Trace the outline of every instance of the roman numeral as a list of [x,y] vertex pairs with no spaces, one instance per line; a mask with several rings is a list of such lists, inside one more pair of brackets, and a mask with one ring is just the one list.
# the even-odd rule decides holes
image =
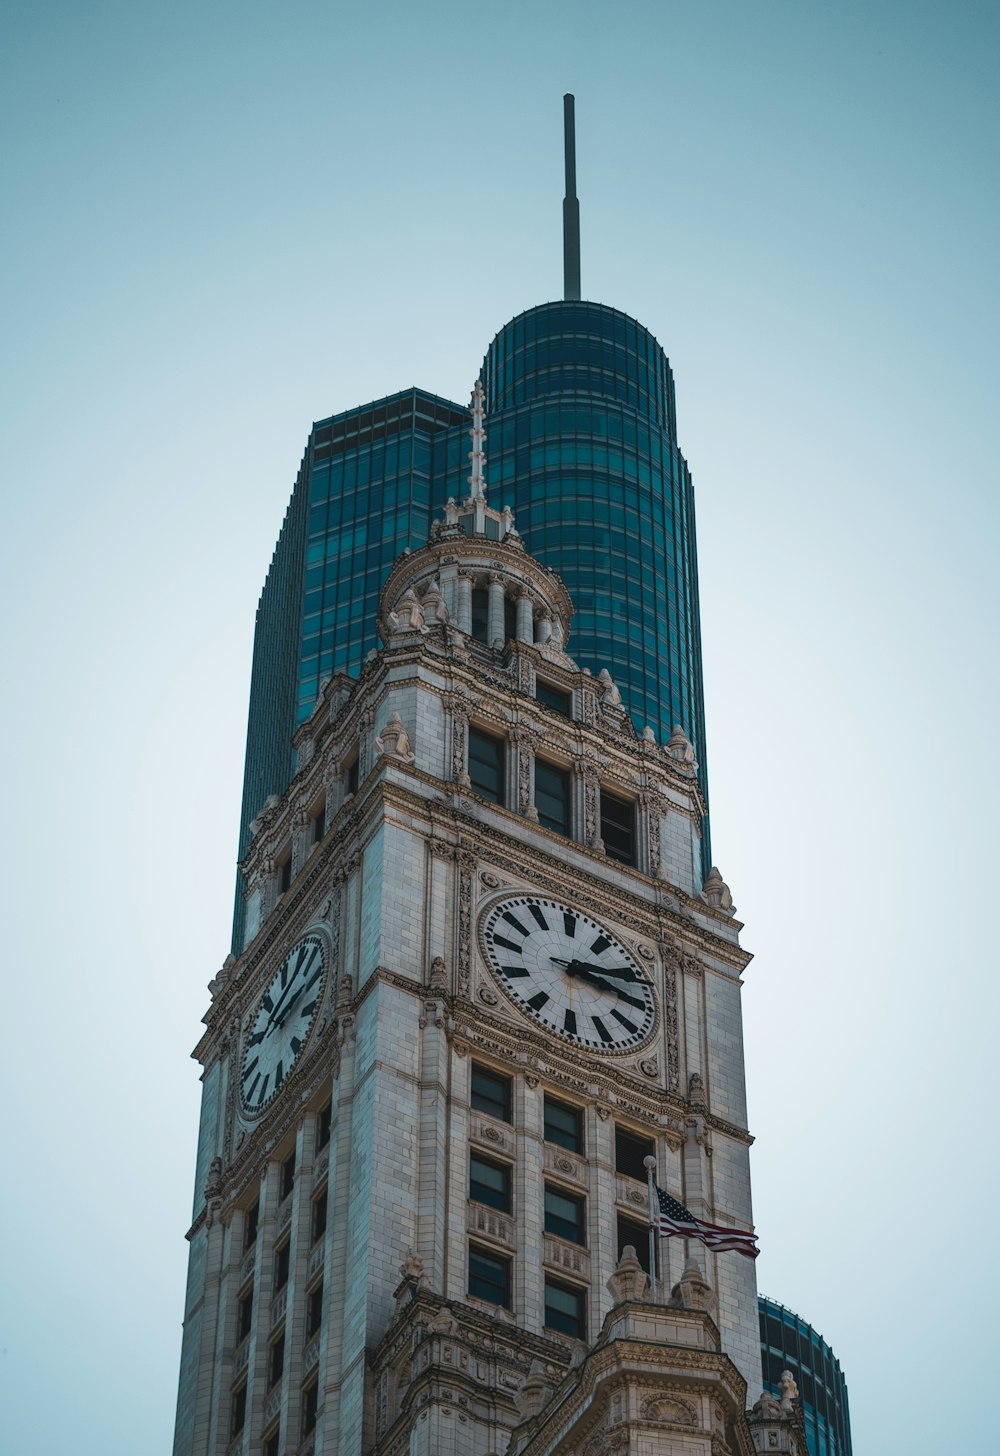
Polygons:
[[541,991],[528,1000],[526,1004],[534,1010],[539,1011],[549,1000],[550,998],[547,992]]
[[611,1014],[616,1020],[632,1034],[638,1033],[639,1028],[616,1009],[612,1009]]
[[275,1089],[276,1091],[283,1081],[284,1075],[283,1062],[279,1059],[275,1073]]
[[609,947],[611,942],[601,934],[592,944],[590,948],[592,954],[599,954]]
[[516,918],[511,912],[505,912],[502,917],[506,921],[523,936],[527,936],[528,932],[525,928]]
[[255,1057],[245,1068],[243,1074],[243,1081],[245,1082],[257,1066],[259,1061],[259,1057]]
[[529,907],[531,913],[540,927],[545,930],[549,928],[546,920],[540,908],[532,903]]
[[515,952],[521,951],[521,947],[517,944],[508,940],[498,935],[494,935],[494,944]]
[[529,976],[529,971],[523,967],[511,965],[508,965],[499,967],[502,973],[511,978],[522,978]]
[[259,1107],[264,1101],[266,1097],[268,1084],[270,1079],[270,1072],[264,1076],[257,1102]]
[[294,1036],[290,1038],[290,1047],[293,1057],[297,1055],[302,1046],[302,1042]]
[[312,1016],[316,1009],[318,998],[316,998],[301,1008],[300,1014],[300,1018],[308,1018]]
[[303,990],[309,990],[316,982],[322,974],[322,964],[320,964],[313,974],[305,984]]
[[251,1048],[260,1044],[264,1039],[265,1032],[259,1032],[250,1036],[247,1043],[248,1048]]
[[563,1029],[567,1033],[575,1036],[577,1033],[577,1020],[575,1011],[566,1008],[564,1015],[564,1025]]
[[265,994],[261,1004],[263,1008],[269,1012],[273,1011],[274,1005],[269,994]]
[[564,927],[566,935],[571,938],[575,937],[576,917],[568,912],[564,912],[563,916],[564,920]]
[[293,975],[297,976],[310,949],[309,943],[304,943],[299,947],[294,971]]
[[245,1100],[248,1105],[251,1102],[253,1098],[254,1091],[260,1079],[260,1073],[258,1072],[252,1084],[245,1092]]
[[591,1019],[596,1030],[602,1042],[607,1045],[612,1043],[614,1039],[612,1035],[598,1016],[593,1016]]

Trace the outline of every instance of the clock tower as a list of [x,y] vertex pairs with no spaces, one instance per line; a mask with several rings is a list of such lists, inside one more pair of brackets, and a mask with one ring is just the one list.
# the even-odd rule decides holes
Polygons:
[[[568,651],[574,608],[562,580],[526,552],[510,512],[489,506],[482,475],[482,396],[476,386],[469,495],[449,501],[426,546],[399,557],[380,595],[379,641],[359,676],[328,679],[294,740],[298,767],[286,793],[263,805],[245,861],[245,948],[216,977],[199,1047],[204,1095],[174,1456],[328,1456],[629,1450],[754,1451],[774,1428],[795,1452],[793,1403],[745,1414],[761,1390],[757,1298],[752,1259],[664,1239],[658,1269],[649,1267],[647,1169],[699,1219],[749,1230],[751,1214],[740,1004],[743,952],[729,892],[716,871],[700,876],[703,804],[693,749],[680,729],[665,744],[636,731],[611,676],[580,669]],[[642,1442],[680,1431],[676,1446]]]

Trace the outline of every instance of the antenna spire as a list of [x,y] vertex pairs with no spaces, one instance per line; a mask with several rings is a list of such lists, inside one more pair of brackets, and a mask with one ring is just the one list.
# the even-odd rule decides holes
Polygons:
[[469,500],[485,500],[486,494],[484,474],[485,456],[483,451],[485,432],[483,424],[484,412],[484,394],[481,381],[477,379],[473,390],[471,404],[472,426],[469,432],[472,443],[472,449],[469,453],[471,472],[468,479],[470,488]]
[[565,191],[563,203],[564,281],[564,299],[569,300],[581,300],[580,268],[580,225],[579,202],[576,195],[575,120],[575,97],[567,92],[564,97]]

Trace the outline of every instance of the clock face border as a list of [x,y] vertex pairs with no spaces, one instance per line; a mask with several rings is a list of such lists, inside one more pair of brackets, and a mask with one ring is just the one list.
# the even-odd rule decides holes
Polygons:
[[[275,965],[269,980],[253,1002],[241,1038],[240,1056],[236,1076],[237,1084],[236,1095],[239,1114],[245,1121],[256,1122],[270,1110],[279,1094],[302,1067],[326,991],[333,958],[329,934],[322,925],[311,925],[297,937],[283,958]],[[293,1012],[306,991],[316,988],[307,1021],[303,1024],[301,1013],[295,1018],[287,1037],[276,1045],[281,1046],[287,1040],[292,1059],[285,1064],[282,1055],[266,1074],[269,1081],[276,1070],[281,1069],[281,1074],[269,1088],[262,1100],[250,1104],[245,1097],[247,1070],[256,1046],[263,1045],[264,1027],[271,1021],[274,1008],[280,1009],[280,998],[285,991],[291,992]],[[311,945],[318,948],[321,963],[318,972],[311,963],[308,951],[298,971],[294,964],[297,953]],[[296,977],[301,977],[302,985],[297,995],[294,988]],[[288,973],[286,983],[282,985],[282,972]]]
[[[558,894],[506,887],[503,893],[492,896],[481,908],[477,920],[477,937],[482,960],[492,980],[504,994],[509,1004],[537,1030],[554,1038],[564,1049],[594,1053],[602,1058],[638,1055],[657,1035],[660,1025],[660,1007],[655,981],[619,932],[614,930],[602,919]],[[597,935],[608,942],[607,948],[624,955],[636,980],[645,989],[648,1020],[629,1040],[605,1042],[598,1034],[586,1037],[566,1031],[546,1019],[519,994],[501,969],[500,958],[490,939],[506,911],[516,914],[520,907],[522,920],[532,902],[541,907],[548,906],[560,916],[568,915],[593,927]],[[579,951],[589,955],[590,949],[582,939],[578,944]],[[567,946],[573,943],[568,936],[561,936]],[[558,933],[558,925],[549,929]]]

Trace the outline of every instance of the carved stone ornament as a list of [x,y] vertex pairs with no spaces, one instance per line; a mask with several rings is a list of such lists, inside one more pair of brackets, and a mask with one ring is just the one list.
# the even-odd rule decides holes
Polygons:
[[693,771],[697,768],[693,746],[679,725],[675,725],[665,749],[666,754],[681,765]]
[[384,757],[410,763],[415,762],[415,756],[411,749],[407,731],[399,714],[393,713],[375,740],[375,746]]
[[529,1089],[534,1090],[539,1084],[539,1078],[537,1075],[530,1073],[526,1073],[524,1079],[526,1084]]
[[206,1200],[216,1199],[221,1195],[222,1187],[222,1158],[217,1156],[212,1159],[209,1169],[205,1189]]
[[484,985],[479,988],[479,998],[486,1004],[492,1007],[497,1005],[499,1001],[499,996],[489,987]]
[[705,881],[701,895],[702,900],[709,905],[727,915],[732,916],[737,912],[728,886],[724,881],[718,869],[714,865],[709,871]]
[[658,1395],[650,1395],[643,1398],[640,1404],[640,1419],[650,1423],[665,1423],[677,1425],[698,1425],[697,1412],[687,1403],[676,1396]]
[[466,787],[472,782],[466,769],[466,749],[468,718],[463,709],[457,707],[452,710],[452,775],[455,781]]
[[648,1077],[652,1079],[658,1078],[659,1073],[658,1060],[655,1056],[653,1057],[640,1060],[639,1065],[641,1071]]
[[446,990],[448,982],[446,964],[443,957],[439,955],[432,960],[428,980],[429,986],[433,989]]
[[472,887],[471,872],[474,862],[473,856],[463,852],[460,857],[458,924],[457,949],[458,989],[461,996],[467,996],[469,991],[472,934],[471,918],[472,914]]
[[696,1262],[693,1258],[688,1260],[680,1279],[672,1288],[669,1303],[671,1307],[700,1310],[708,1313],[714,1317],[717,1313],[718,1303],[714,1290]]
[[601,706],[618,708],[622,706],[621,694],[611,677],[608,668],[602,668],[597,676],[601,690]]
[[487,871],[483,871],[480,875],[480,881],[487,889],[495,889],[499,887],[501,882],[498,877],[491,872]]
[[703,1078],[699,1072],[695,1071],[690,1074],[689,1081],[688,1100],[694,1108],[702,1108],[706,1106],[705,1088]]
[[596,1110],[598,1116],[602,1121],[606,1121],[611,1115],[611,1110],[604,1106],[598,1106]]
[[483,1137],[499,1146],[504,1146],[506,1142],[503,1134],[496,1128],[491,1125],[487,1125],[482,1130]]
[[522,1421],[529,1419],[537,1414],[548,1402],[554,1391],[553,1381],[539,1361],[535,1360],[530,1367],[528,1375],[515,1396],[515,1401]]

